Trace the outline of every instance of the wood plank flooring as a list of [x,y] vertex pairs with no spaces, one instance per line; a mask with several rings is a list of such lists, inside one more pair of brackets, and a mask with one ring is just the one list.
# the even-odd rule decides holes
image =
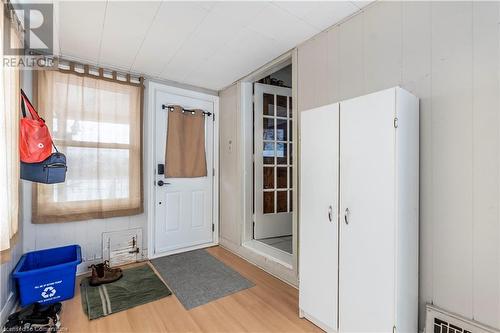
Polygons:
[[220,247],[208,248],[209,253],[237,271],[256,285],[252,288],[230,295],[187,311],[174,295],[143,305],[105,317],[91,321],[88,320],[82,309],[79,288],[73,299],[64,302],[61,318],[63,329],[72,332],[227,332],[321,332],[321,330],[306,320],[298,318],[298,291],[292,287],[226,250]]

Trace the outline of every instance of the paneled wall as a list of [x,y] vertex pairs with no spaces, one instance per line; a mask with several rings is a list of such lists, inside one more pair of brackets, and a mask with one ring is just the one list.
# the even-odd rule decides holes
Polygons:
[[219,149],[220,153],[219,157],[220,173],[220,232],[221,242],[226,240],[239,246],[242,224],[241,195],[240,197],[242,180],[240,179],[241,175],[240,157],[241,153],[239,142],[240,142],[239,133],[240,126],[239,119],[239,98],[238,85],[235,84],[220,92],[220,116]]
[[428,302],[500,329],[500,222],[499,218],[500,96],[499,78],[500,74],[500,5],[496,2],[378,2],[341,24],[316,36],[298,47],[298,109],[302,110],[398,85],[412,92],[420,98],[420,327],[424,321],[424,304]]

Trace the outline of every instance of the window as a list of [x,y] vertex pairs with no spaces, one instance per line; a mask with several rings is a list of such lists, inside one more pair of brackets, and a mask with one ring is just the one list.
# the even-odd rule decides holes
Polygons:
[[292,212],[292,166],[293,162],[292,149],[292,101],[291,97],[283,96],[277,94],[263,93],[263,100],[263,181],[264,185],[263,190],[263,214],[271,214]]
[[110,79],[106,77],[72,71],[47,71],[37,72],[37,107],[40,114],[45,119],[57,148],[66,155],[68,169],[65,183],[50,185],[37,184],[34,196],[33,223],[49,223],[112,217],[138,214],[143,212],[142,185],[142,101],[143,91],[142,82],[138,84]]
[[[19,155],[18,140],[19,136],[20,78],[19,68],[7,67],[3,65],[4,45],[4,20],[10,20],[9,11],[4,8],[4,4],[0,3],[0,45],[2,57],[2,64],[0,64],[0,181],[0,187],[2,190],[2,198],[0,201],[0,262],[7,261],[10,259],[10,249],[12,246],[18,230],[19,212]],[[12,23],[10,29],[12,48],[20,48],[22,44],[21,39],[15,28],[16,24]]]

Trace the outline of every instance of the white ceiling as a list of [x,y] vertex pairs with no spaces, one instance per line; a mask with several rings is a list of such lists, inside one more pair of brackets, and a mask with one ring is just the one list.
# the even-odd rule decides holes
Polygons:
[[62,57],[83,61],[105,67],[115,68],[215,90],[221,89],[296,46],[314,35],[357,11],[370,1],[294,2],[206,2],[128,1],[124,2],[106,1],[56,1],[56,48]]

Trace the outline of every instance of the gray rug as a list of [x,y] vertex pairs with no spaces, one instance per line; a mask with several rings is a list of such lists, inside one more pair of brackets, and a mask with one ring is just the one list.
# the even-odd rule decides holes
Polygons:
[[255,286],[253,284],[231,268],[227,266],[204,250],[196,250],[188,252],[159,258],[151,261],[154,266],[179,300],[187,310],[204,304],[225,296]]

